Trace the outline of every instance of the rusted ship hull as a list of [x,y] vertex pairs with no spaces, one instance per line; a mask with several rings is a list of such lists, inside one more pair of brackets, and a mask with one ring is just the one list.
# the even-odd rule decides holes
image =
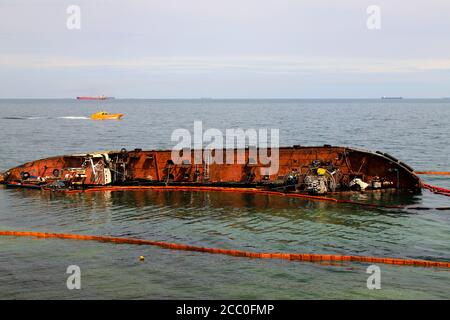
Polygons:
[[[11,186],[59,190],[84,189],[94,187],[122,185],[151,185],[172,186],[176,185],[250,188],[316,194],[351,191],[372,190],[398,190],[419,191],[422,184],[420,179],[410,167],[387,154],[352,148],[327,146],[317,147],[294,146],[278,148],[277,172],[264,171],[269,166],[256,159],[252,159],[250,149],[223,150],[223,163],[210,163],[202,159],[200,163],[196,160],[196,150],[191,150],[180,164],[174,164],[172,150],[154,150],[144,151],[140,149],[103,152],[52,157],[27,163],[9,170],[2,175],[1,183]],[[231,152],[236,160],[241,155],[242,162],[226,163],[227,150]]]

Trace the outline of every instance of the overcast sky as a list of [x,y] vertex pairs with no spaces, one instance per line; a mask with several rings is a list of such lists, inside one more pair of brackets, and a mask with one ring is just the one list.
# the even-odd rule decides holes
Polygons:
[[[147,0],[39,0],[0,0],[0,98],[17,97],[74,97],[80,95],[109,95],[119,97],[150,98],[194,98],[203,97],[226,98],[377,98],[381,96],[428,97],[450,97],[450,1],[446,0],[326,0]],[[381,30],[369,30],[366,24],[369,14],[365,11],[369,5],[378,5],[381,10]],[[78,5],[81,10],[81,30],[69,30],[66,25],[69,15],[66,11],[69,5]]]

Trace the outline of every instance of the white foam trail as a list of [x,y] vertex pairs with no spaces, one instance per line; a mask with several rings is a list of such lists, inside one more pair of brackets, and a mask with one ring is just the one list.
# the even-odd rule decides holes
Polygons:
[[12,116],[10,117],[2,117],[2,119],[11,120],[31,120],[44,119],[44,117],[32,117],[16,116]]
[[91,118],[80,116],[66,116],[64,117],[57,117],[60,119],[65,119],[78,120],[82,120],[89,119]]

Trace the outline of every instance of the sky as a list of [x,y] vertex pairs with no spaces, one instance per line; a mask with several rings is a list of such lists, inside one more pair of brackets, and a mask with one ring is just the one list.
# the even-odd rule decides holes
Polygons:
[[[450,0],[309,0],[75,0],[0,0],[0,98],[71,98],[82,95],[107,95],[122,98],[376,98],[383,96],[402,96],[406,98],[433,98],[450,97]],[[73,16],[66,9],[73,4],[80,8],[80,29],[67,29],[67,20]],[[367,12],[367,8],[375,4],[380,10],[380,29],[368,29],[367,21],[374,18],[373,11]]]

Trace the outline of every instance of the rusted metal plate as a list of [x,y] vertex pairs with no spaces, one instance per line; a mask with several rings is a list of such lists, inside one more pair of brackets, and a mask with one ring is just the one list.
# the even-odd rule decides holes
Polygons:
[[[217,150],[212,154],[219,164],[205,157],[196,162],[196,156],[202,150],[191,150],[185,157],[185,162],[174,163],[171,150],[131,151],[112,151],[100,153],[55,157],[29,162],[5,172],[0,181],[5,184],[40,185],[52,188],[80,188],[94,186],[131,184],[140,185],[163,184],[215,185],[226,186],[256,187],[268,189],[279,188],[297,192],[322,193],[320,185],[327,191],[337,192],[360,188],[369,190],[374,189],[399,189],[418,190],[421,186],[421,181],[408,166],[391,157],[369,151],[344,147],[284,147],[277,149],[279,157],[274,157],[270,163],[263,163],[261,158],[248,149],[232,150]],[[227,164],[227,151],[234,156],[235,161]],[[275,167],[279,170],[269,172],[269,167]],[[241,162],[237,162],[238,154],[242,155]],[[260,150],[256,150],[258,155]]]

